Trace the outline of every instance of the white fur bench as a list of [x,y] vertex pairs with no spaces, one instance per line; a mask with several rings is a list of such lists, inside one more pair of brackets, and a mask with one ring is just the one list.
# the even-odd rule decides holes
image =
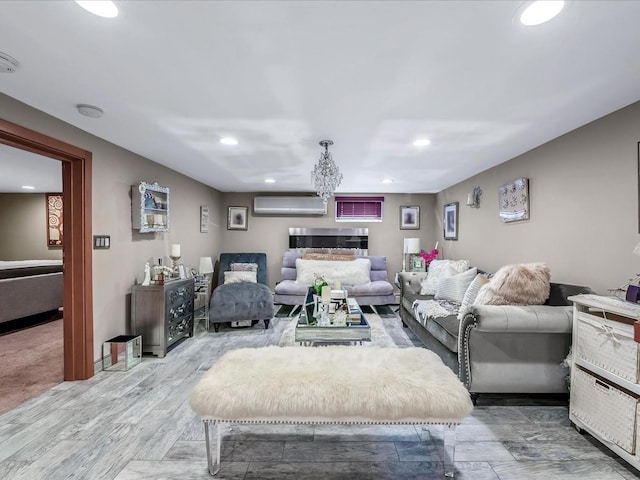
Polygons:
[[[219,470],[222,437],[220,428],[226,424],[266,423],[281,424],[410,424],[417,425],[438,424],[445,425],[444,444],[445,476],[454,477],[455,428],[473,408],[469,394],[453,372],[432,352],[423,348],[357,348],[342,346],[332,346],[320,348],[286,347],[270,347],[237,349],[226,353],[205,373],[190,395],[190,406],[204,421],[209,473],[214,476]],[[214,464],[209,427],[211,423],[217,426],[217,455]]]

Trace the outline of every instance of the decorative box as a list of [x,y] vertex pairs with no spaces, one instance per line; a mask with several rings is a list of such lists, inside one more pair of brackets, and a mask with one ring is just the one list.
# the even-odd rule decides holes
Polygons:
[[108,371],[124,371],[128,370],[141,362],[142,356],[142,336],[129,336],[121,335],[104,342],[103,347],[103,354],[102,358],[103,370]]

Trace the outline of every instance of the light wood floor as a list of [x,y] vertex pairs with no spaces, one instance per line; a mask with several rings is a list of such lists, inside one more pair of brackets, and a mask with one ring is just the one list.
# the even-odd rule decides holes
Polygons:
[[[210,478],[207,472],[203,428],[187,403],[188,394],[202,374],[224,352],[235,348],[277,345],[288,320],[275,318],[266,332],[261,324],[242,330],[222,328],[220,333],[205,333],[200,325],[195,338],[185,340],[163,359],[148,358],[128,372],[101,372],[88,381],[63,383],[0,417],[0,479],[67,479],[98,480],[169,479],[182,480]],[[304,426],[235,427],[223,445],[223,468],[218,479],[441,479],[443,474],[441,428],[425,431],[413,426],[322,427]],[[493,479],[508,480],[543,479],[616,480],[638,478],[636,472],[590,437],[579,434],[569,425],[566,400],[487,396],[480,398],[480,404],[457,430],[456,466],[458,479],[488,480]],[[419,343],[396,319],[385,319],[385,329],[401,348]]]

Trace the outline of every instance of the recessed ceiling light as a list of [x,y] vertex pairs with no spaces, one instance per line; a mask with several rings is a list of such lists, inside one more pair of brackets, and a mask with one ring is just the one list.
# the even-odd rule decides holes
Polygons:
[[275,179],[271,178],[267,178],[263,181],[266,183],[276,183]]
[[383,185],[384,184],[388,184],[393,183],[393,180],[389,178],[386,178],[382,180]]
[[118,10],[116,5],[112,1],[108,0],[76,0],[76,3],[83,8],[93,14],[101,17],[110,18],[115,18],[118,14]]
[[23,189],[28,190],[33,190],[36,188],[33,186],[28,185],[24,185],[20,187]]
[[516,13],[516,17],[523,25],[530,26],[534,26],[542,24],[550,20],[556,16],[562,11],[566,4],[565,0],[530,0],[521,5]]
[[426,146],[430,145],[431,141],[429,139],[423,138],[422,138],[415,140],[413,143],[413,145],[417,147]]
[[228,137],[224,137],[220,139],[220,143],[227,145],[236,145],[238,144],[238,140],[234,139],[236,138]]

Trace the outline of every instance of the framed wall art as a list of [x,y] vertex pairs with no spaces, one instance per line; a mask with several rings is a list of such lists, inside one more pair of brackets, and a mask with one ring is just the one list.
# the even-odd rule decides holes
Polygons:
[[200,232],[203,233],[208,233],[209,229],[209,210],[208,206],[204,205],[200,205]]
[[403,230],[420,229],[419,206],[400,206],[400,229]]
[[47,236],[47,243],[48,247],[61,247],[63,244],[63,206],[62,193],[46,193],[46,200]]
[[499,214],[502,222],[507,223],[529,219],[529,183],[527,178],[520,178],[510,182],[499,186],[498,196],[499,206]]
[[228,207],[228,219],[227,230],[248,230],[248,207],[230,206],[232,207]]
[[443,220],[444,240],[458,240],[458,212],[459,202],[452,202],[443,206]]

